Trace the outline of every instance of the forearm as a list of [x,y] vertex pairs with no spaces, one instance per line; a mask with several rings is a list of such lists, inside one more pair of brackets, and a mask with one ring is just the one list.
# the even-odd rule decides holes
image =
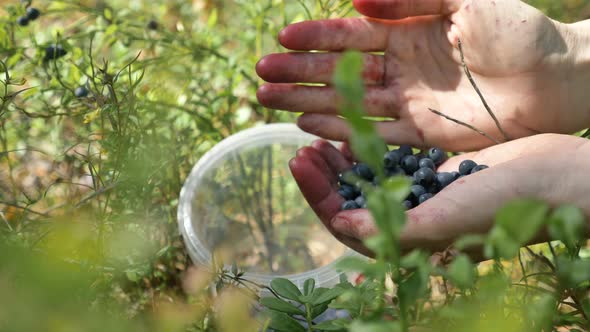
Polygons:
[[588,93],[588,88],[590,85],[590,20],[586,20],[571,24],[560,24],[564,43],[566,47],[565,56],[568,65],[564,70],[564,79],[566,83],[567,98],[569,99],[565,104],[570,105],[571,109],[580,112],[576,118],[585,120],[579,126],[586,127],[590,127],[590,99]]

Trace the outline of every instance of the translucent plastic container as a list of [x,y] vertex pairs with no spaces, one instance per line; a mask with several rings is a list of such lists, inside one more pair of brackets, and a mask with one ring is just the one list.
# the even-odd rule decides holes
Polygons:
[[293,124],[270,124],[242,131],[223,140],[202,157],[192,170],[181,191],[178,213],[179,226],[193,263],[211,267],[212,252],[222,251],[225,265],[236,263],[245,273],[244,278],[267,286],[276,277],[286,277],[300,287],[307,278],[314,278],[318,286],[330,287],[338,282],[339,274],[333,266],[339,258],[354,253],[340,243],[327,231],[307,204],[289,170],[288,161],[294,157],[298,148],[308,145],[318,138],[302,131]]

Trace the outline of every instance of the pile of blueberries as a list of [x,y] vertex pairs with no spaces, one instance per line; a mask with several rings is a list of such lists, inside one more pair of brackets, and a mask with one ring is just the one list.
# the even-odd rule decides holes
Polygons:
[[[485,165],[479,165],[471,160],[465,160],[460,165],[458,171],[450,172],[437,172],[437,167],[446,161],[448,157],[446,152],[439,148],[431,148],[425,153],[414,154],[411,146],[403,145],[398,149],[387,152],[384,157],[383,161],[386,177],[398,176],[406,176],[413,180],[409,195],[403,203],[405,209],[411,209],[423,203],[459,178],[478,172],[489,167]],[[338,175],[339,185],[338,193],[346,200],[341,206],[341,210],[350,210],[367,208],[366,198],[359,183],[351,183],[349,173],[376,186],[381,181],[366,163],[356,163],[351,169]]]

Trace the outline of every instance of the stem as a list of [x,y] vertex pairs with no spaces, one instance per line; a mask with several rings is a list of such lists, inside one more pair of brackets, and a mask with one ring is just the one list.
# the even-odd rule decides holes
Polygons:
[[458,39],[458,47],[460,52],[461,60],[464,71],[468,78],[471,84],[477,93],[489,115],[491,116],[500,132],[501,132],[506,142],[511,140],[500,124],[497,118],[489,106],[483,95],[475,82],[470,72],[470,71],[465,62],[461,39]]
[[500,144],[501,142],[496,139],[483,131],[475,127],[457,119],[451,117],[443,113],[430,108],[428,109],[435,114],[445,118],[450,121],[454,122],[458,124],[466,127],[489,139],[495,143]]
[[309,332],[313,332],[313,327],[312,329],[313,324],[313,321],[311,315],[311,306],[307,303],[305,304],[306,312],[307,330]]

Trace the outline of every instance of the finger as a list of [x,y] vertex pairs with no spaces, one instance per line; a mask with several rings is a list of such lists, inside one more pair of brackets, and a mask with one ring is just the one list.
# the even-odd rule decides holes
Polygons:
[[414,16],[435,15],[449,15],[459,10],[462,0],[353,0],[354,6],[359,13],[369,17],[385,19],[401,19]]
[[389,30],[388,24],[375,20],[360,18],[348,18],[344,19],[332,19],[308,21],[293,24],[288,26],[280,32],[279,37],[280,44],[288,49],[295,50],[309,50],[340,51],[348,49],[353,49],[366,52],[377,51],[384,51],[386,47]]
[[[335,115],[317,114],[304,114],[298,118],[297,125],[304,131],[329,140],[343,141],[348,139],[351,134],[351,130],[346,120]],[[382,138],[389,144],[401,145],[402,144],[408,144],[417,147],[422,147],[425,145],[420,131],[416,128],[414,124],[404,119],[395,121],[380,121],[374,123],[377,131]]]
[[[434,252],[444,250],[462,235],[486,233],[491,228],[496,211],[509,201],[515,199],[519,191],[514,189],[518,180],[514,175],[514,169],[507,167],[500,167],[493,169],[491,168],[458,180],[446,188],[434,197],[414,209],[407,211],[407,220],[400,238],[400,245],[405,250],[420,248]],[[365,210],[352,210],[356,213],[336,214],[331,224],[335,231],[343,235],[362,240],[376,234],[378,231],[369,212]]]
[[303,147],[296,152],[296,157],[302,157],[309,160],[313,162],[318,171],[320,171],[323,177],[329,181],[333,189],[336,189],[338,181],[337,176],[337,172],[334,172],[330,166],[327,159],[316,149],[313,147]]
[[[259,61],[256,66],[256,70],[258,75],[267,82],[276,83],[316,83],[331,84],[335,66],[342,54],[330,53],[281,53],[268,55]],[[369,85],[382,85],[384,78],[384,57],[380,55],[364,54],[364,69],[362,75],[365,83]]]
[[320,219],[326,228],[340,241],[349,247],[365,255],[370,255],[370,251],[365,248],[359,240],[334,231],[330,222],[335,214],[339,212],[343,199],[332,187],[316,164],[305,157],[296,157],[290,161],[289,165],[292,173],[303,195],[313,210]]
[[490,166],[498,165],[525,156],[529,157],[540,154],[559,153],[566,146],[574,144],[578,144],[578,139],[574,137],[569,137],[564,135],[556,137],[551,134],[544,134],[527,137],[492,146],[480,151],[464,154],[451,158],[446,162],[440,166],[439,171],[456,171],[461,162],[467,159],[471,159],[479,164],[484,164]]
[[330,168],[333,174],[337,174],[349,169],[352,167],[352,163],[344,156],[342,152],[329,142],[325,140],[318,140],[312,143],[312,147],[315,148],[322,157],[325,162]]
[[[339,114],[338,106],[340,102],[340,97],[333,87],[306,86],[291,84],[282,84],[268,83],[261,86],[257,92],[257,97],[260,103],[266,107],[294,112],[302,112],[332,114]],[[399,110],[399,102],[391,91],[382,87],[370,86],[366,88],[365,101],[365,110],[369,116],[396,117]]]

